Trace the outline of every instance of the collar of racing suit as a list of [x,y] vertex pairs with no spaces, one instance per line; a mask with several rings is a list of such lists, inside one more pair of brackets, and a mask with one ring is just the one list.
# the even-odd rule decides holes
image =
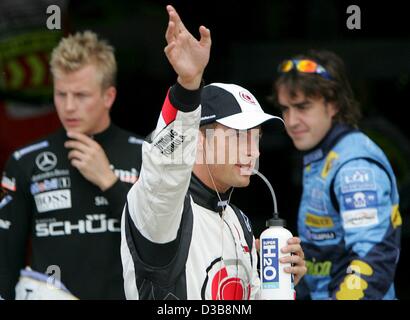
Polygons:
[[[100,144],[102,144],[108,140],[106,139],[112,139],[116,132],[116,125],[115,125],[111,122],[108,128],[101,132],[90,136],[92,139],[96,141]],[[64,128],[61,128],[61,134],[63,134],[64,135],[66,140],[69,140],[65,131]]]
[[329,152],[338,141],[345,136],[353,132],[357,132],[359,130],[345,124],[337,123],[331,128],[322,140],[317,146],[310,150],[303,153],[303,162],[304,166],[306,166],[313,162],[323,159]]
[[115,127],[116,127],[111,121],[110,124],[108,128],[101,132],[97,134],[92,135],[91,137],[96,141],[99,143],[103,143],[108,139],[112,139],[112,137],[115,132]]
[[190,186],[189,187],[189,192],[193,198],[194,202],[205,208],[215,212],[221,213],[228,204],[230,194],[234,190],[230,189],[225,193],[219,193],[221,200],[219,198],[217,193],[213,190],[202,183],[198,177],[196,177],[194,173],[192,173]]

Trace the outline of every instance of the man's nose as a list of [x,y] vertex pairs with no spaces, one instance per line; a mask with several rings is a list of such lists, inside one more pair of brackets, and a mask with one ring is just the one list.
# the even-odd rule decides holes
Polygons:
[[284,115],[284,119],[286,127],[291,128],[292,128],[298,125],[299,122],[298,113],[297,111],[291,108],[289,108],[289,109],[285,116]]
[[253,129],[249,131],[248,130],[247,143],[247,148],[248,146],[247,152],[248,156],[252,157],[253,158],[258,158],[260,154],[259,147],[259,130],[257,129]]
[[65,104],[65,109],[67,112],[71,112],[75,110],[76,108],[74,99],[72,95],[67,95],[66,101]]

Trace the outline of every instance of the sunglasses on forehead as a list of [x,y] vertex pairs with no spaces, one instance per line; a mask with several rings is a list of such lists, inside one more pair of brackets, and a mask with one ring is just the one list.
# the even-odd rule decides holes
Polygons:
[[312,73],[317,74],[328,80],[331,80],[332,78],[325,68],[316,62],[312,60],[306,59],[290,59],[282,62],[279,66],[278,71],[282,73],[287,73],[295,69],[299,72],[306,73]]

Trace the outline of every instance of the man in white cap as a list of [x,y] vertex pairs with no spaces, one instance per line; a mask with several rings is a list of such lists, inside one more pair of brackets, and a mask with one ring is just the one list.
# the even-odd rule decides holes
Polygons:
[[[177,83],[168,91],[156,129],[153,134],[151,143],[145,142],[143,146],[143,163],[139,181],[130,189],[122,219],[122,239],[121,252],[123,264],[125,293],[128,299],[258,299],[260,282],[257,270],[257,249],[248,218],[229,201],[234,187],[244,187],[248,185],[259,153],[259,127],[262,123],[275,117],[264,113],[254,96],[247,90],[236,85],[216,83],[202,87],[202,76],[209,59],[211,43],[210,30],[202,26],[198,29],[202,38],[198,42],[184,26],[174,8],[168,5],[169,22],[166,34],[167,46],[164,51],[178,76]],[[295,254],[280,261],[288,264],[286,271],[295,275],[295,285],[306,271],[299,238],[292,238],[283,250]]]

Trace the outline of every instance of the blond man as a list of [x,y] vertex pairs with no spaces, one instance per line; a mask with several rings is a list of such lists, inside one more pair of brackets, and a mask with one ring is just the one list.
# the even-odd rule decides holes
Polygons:
[[[54,87],[54,102],[60,120],[64,128],[49,136],[14,152],[8,161],[2,179],[2,187],[7,192],[0,205],[0,295],[9,299],[14,297],[14,289],[21,269],[28,265],[39,273],[52,273],[54,278],[65,284],[58,288],[80,299],[123,299],[121,259],[119,251],[120,241],[120,217],[127,192],[133,183],[138,179],[141,159],[141,139],[115,126],[111,121],[110,112],[116,97],[115,81],[117,70],[113,47],[92,32],[86,31],[65,37],[53,51],[50,63]],[[54,298],[43,293],[36,295],[36,288],[28,286],[18,286],[16,293],[19,298]],[[19,279],[33,277],[41,281],[41,277],[25,271]]]

